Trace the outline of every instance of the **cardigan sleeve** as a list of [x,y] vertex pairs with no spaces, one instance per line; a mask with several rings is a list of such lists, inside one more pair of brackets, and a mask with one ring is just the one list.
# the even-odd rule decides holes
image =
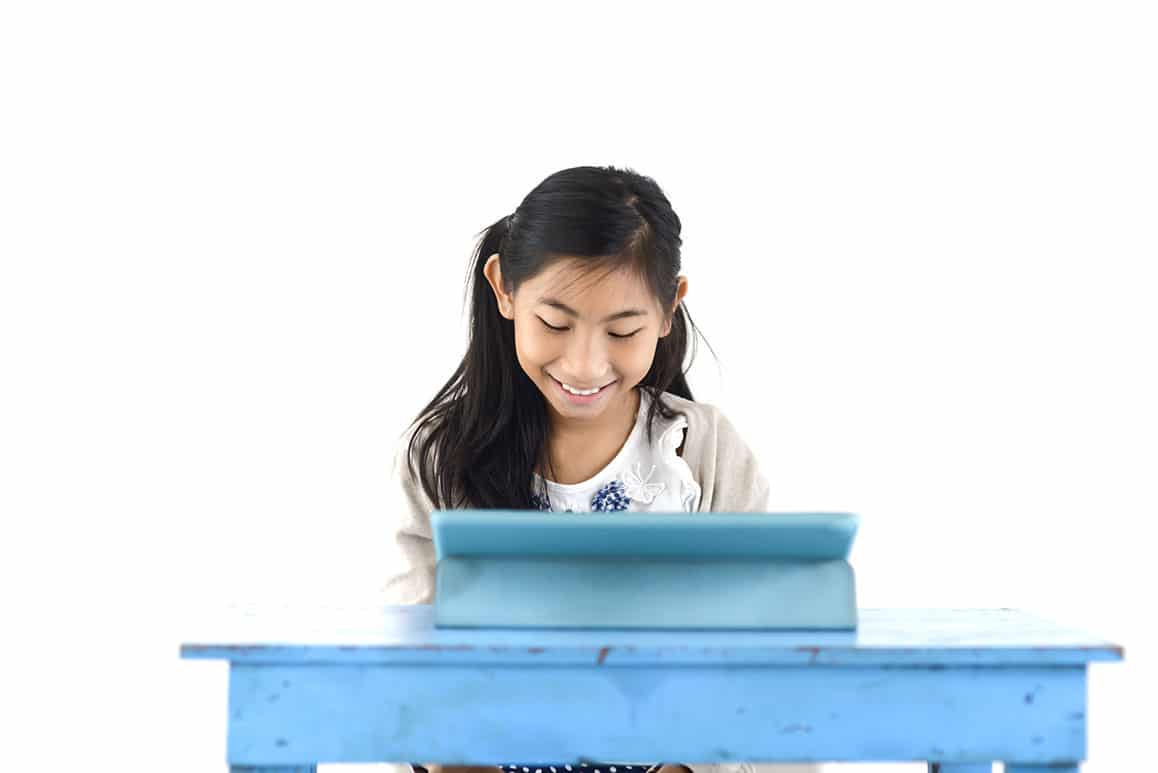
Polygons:
[[435,580],[435,558],[430,521],[433,503],[408,468],[406,452],[413,429],[401,439],[394,456],[391,468],[388,511],[386,515],[390,537],[387,545],[386,574],[382,590],[385,603],[393,605],[433,603]]
[[723,412],[714,409],[715,457],[704,468],[712,477],[712,495],[709,510],[716,512],[768,512],[770,505],[770,485],[754,453],[733,424]]

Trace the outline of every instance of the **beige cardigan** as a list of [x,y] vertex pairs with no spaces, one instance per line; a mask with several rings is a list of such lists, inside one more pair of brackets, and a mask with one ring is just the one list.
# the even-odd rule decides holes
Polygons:
[[[754,455],[728,418],[714,405],[692,401],[665,392],[662,399],[671,408],[686,415],[688,422],[682,453],[701,489],[700,512],[766,512],[770,505],[770,487]],[[388,547],[391,555],[381,595],[385,603],[394,605],[432,603],[434,595],[435,560],[430,521],[433,504],[416,479],[410,475],[402,455],[414,431],[413,425],[404,435],[397,446],[392,463],[390,526],[392,541]],[[685,764],[696,773],[816,773],[822,769],[814,765],[714,764]],[[410,773],[410,765],[389,766],[398,773]]]

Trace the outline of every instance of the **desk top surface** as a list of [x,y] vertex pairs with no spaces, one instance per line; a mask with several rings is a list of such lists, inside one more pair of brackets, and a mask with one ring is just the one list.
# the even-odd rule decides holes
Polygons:
[[510,629],[440,629],[433,626],[432,605],[372,606],[232,606],[190,614],[183,627],[193,635],[182,638],[180,657],[191,659],[225,659],[236,663],[329,664],[548,665],[654,666],[671,665],[930,666],[1072,665],[1124,659],[1122,647],[1080,630],[1069,628],[1025,612],[1011,609],[860,609],[858,630],[846,632],[804,631],[707,631]]

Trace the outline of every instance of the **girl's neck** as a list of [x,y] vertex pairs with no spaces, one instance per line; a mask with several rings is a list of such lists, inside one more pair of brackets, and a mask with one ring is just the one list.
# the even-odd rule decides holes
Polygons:
[[607,465],[621,450],[635,425],[642,398],[637,386],[631,390],[620,403],[596,421],[564,423],[555,421],[560,417],[553,416],[547,444],[548,457],[551,467],[547,472],[536,470],[542,476],[557,483],[570,484],[584,481],[595,475]]

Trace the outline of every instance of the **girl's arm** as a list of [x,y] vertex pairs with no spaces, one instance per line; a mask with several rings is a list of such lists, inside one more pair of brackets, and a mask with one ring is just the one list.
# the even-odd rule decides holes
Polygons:
[[689,432],[702,431],[707,435],[708,441],[698,446],[693,471],[698,477],[703,493],[700,505],[700,511],[725,512],[766,512],[770,509],[771,492],[770,485],[754,453],[731,421],[717,408],[713,408],[713,415],[708,428],[689,427]]
[[405,453],[411,432],[403,437],[392,463],[387,519],[390,533],[386,563],[387,574],[382,588],[384,603],[392,605],[424,604],[433,603],[436,565],[429,515],[435,507],[406,466]]

